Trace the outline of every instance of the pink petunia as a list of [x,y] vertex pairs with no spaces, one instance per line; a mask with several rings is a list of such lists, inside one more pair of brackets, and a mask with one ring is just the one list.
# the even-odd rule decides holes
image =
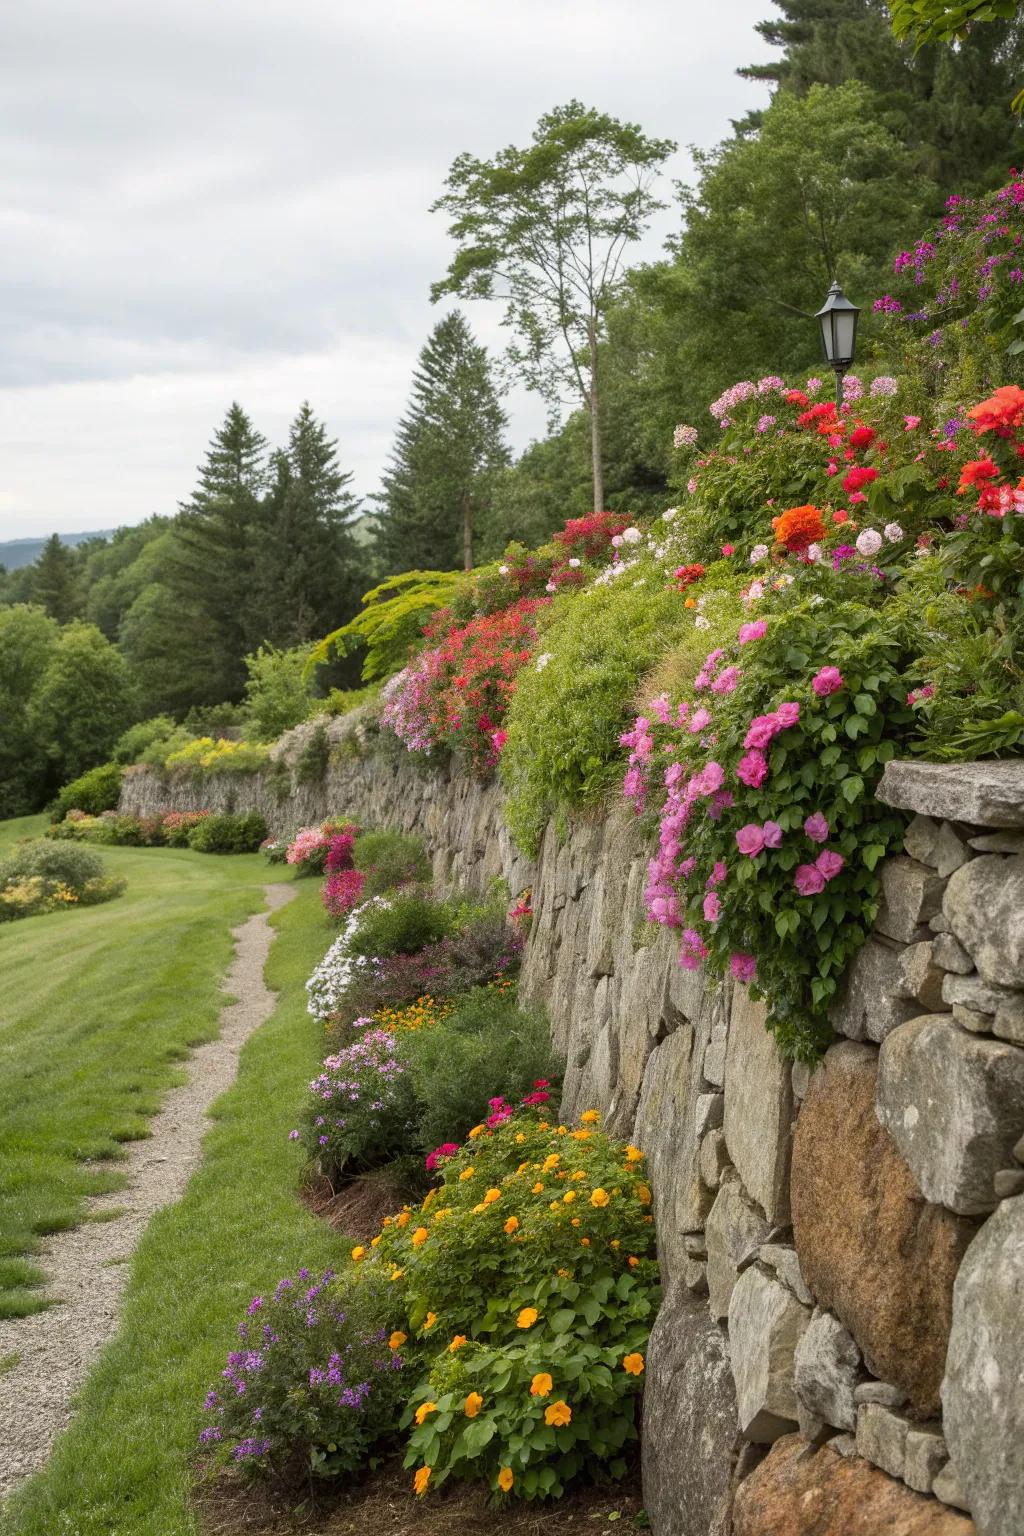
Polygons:
[[763,825],[764,843],[765,847],[773,849],[780,847],[783,839],[783,832],[779,823],[768,819]]
[[813,841],[822,843],[828,838],[830,830],[829,823],[821,812],[817,811],[804,821],[804,833]]
[[812,680],[812,688],[819,697],[825,697],[837,691],[843,687],[844,681],[840,671],[832,665],[820,669]]
[[744,645],[758,639],[763,638],[767,631],[767,623],[763,620],[758,620],[741,626],[738,633],[738,640],[740,645]]
[[825,887],[825,878],[814,865],[804,864],[797,867],[794,878],[794,882],[798,892],[802,896],[809,896],[819,894]]
[[815,861],[815,866],[826,882],[831,880],[840,873],[846,863],[842,855],[830,850],[824,850]]
[[750,787],[760,787],[768,773],[768,763],[763,753],[757,750],[751,750],[739,761],[736,771],[738,778]]
[[748,984],[755,979],[757,967],[755,956],[740,952],[734,952],[730,958],[730,967],[733,977],[743,984]]
[[765,844],[764,830],[756,824],[750,823],[737,830],[735,837],[736,843],[740,852],[749,857],[754,857],[761,852]]

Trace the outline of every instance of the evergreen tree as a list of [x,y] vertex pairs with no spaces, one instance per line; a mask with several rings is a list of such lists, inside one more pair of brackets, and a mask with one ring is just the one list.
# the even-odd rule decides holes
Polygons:
[[266,537],[260,548],[254,579],[254,603],[262,632],[249,649],[255,651],[262,642],[285,648],[319,638],[357,612],[363,567],[349,524],[360,504],[348,489],[352,476],[339,470],[336,444],[306,402],[291,425],[287,449],[272,456],[272,483],[265,505]]
[[265,539],[263,493],[266,482],[267,443],[238,403],[233,403],[210,443],[204,463],[199,468],[199,482],[189,501],[182,504],[176,528],[176,554],[169,571],[170,583],[179,599],[200,616],[209,642],[210,693],[219,698],[239,698],[245,681],[244,655],[262,640],[252,602],[254,582]]
[[384,570],[448,569],[460,564],[472,568],[474,524],[490,502],[494,476],[510,459],[503,435],[507,424],[485,348],[475,342],[465,317],[457,309],[437,324],[422,350],[413,377],[410,406],[398,427],[395,444],[379,498],[382,514],[375,537]]
[[76,561],[72,550],[62,543],[57,533],[50,536],[32,570],[31,583],[32,601],[60,624],[66,624],[77,615],[79,608],[79,588]]

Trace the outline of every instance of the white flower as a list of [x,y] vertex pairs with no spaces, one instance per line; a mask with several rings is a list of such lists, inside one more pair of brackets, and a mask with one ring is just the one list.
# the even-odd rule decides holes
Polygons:
[[766,558],[769,552],[769,547],[763,543],[755,546],[752,550],[749,558],[751,564],[756,564]]
[[509,572],[509,567],[506,565],[501,565],[498,569],[498,573],[503,576],[507,575]]
[[705,617],[698,614],[695,618],[694,622],[695,626],[698,630],[706,630],[710,628],[710,621]]
[[893,543],[901,541],[904,536],[904,532],[901,526],[895,522],[891,522],[884,527],[884,536],[886,540]]
[[819,606],[823,604],[825,600],[824,597],[819,594],[814,594],[809,600],[809,606]]
[[820,545],[816,543],[811,543],[806,550],[807,557],[812,563],[816,563],[820,561],[823,553]]
[[642,536],[641,531],[633,525],[624,530],[622,537],[623,542],[629,544],[636,544],[641,540]]
[[568,562],[569,567],[573,569],[577,569],[580,567],[581,563],[580,559],[576,557],[571,557]]
[[666,510],[662,515],[663,521],[670,522],[674,520],[678,514],[678,508],[673,507]]
[[611,543],[614,548],[620,548],[624,542],[623,535],[616,535],[612,536]]
[[543,653],[536,658],[535,671],[541,672],[552,659],[553,653]]
[[550,580],[546,583],[545,590],[549,593],[554,593],[558,590],[555,581]]
[[883,541],[882,536],[876,529],[870,527],[863,530],[856,539],[856,548],[861,555],[868,557],[875,555],[880,550]]

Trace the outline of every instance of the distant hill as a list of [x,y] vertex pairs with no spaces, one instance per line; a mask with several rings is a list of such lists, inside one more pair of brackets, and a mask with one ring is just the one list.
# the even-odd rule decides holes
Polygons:
[[[8,570],[16,570],[35,562],[41,553],[48,535],[41,538],[0,541],[0,564]],[[114,530],[95,530],[85,532],[60,534],[61,541],[65,544],[73,546],[92,538],[109,538]]]

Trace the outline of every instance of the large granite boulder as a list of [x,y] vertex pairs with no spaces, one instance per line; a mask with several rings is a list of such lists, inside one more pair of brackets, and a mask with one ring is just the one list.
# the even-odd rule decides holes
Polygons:
[[919,1416],[937,1413],[952,1306],[953,1281],[975,1225],[923,1200],[909,1168],[874,1112],[879,1053],[871,1046],[845,1042],[832,1047],[810,1082],[797,1123],[793,1152],[792,1205],[795,1244],[804,1280],[819,1304],[833,1312],[854,1337],[872,1374],[903,1389]]
[[901,1025],[887,1037],[881,1048],[877,1094],[877,1117],[897,1144],[924,1196],[961,1214],[981,1214],[994,1208],[993,1175],[1011,1163],[1012,1149],[1024,1125],[1024,1051],[1017,1046],[964,1031],[947,1015],[925,1015]]
[[821,1311],[814,1317],[798,1343],[795,1355],[794,1383],[797,1400],[802,1412],[800,1420],[802,1429],[827,1425],[852,1431],[856,1429],[857,1411],[854,1401],[854,1389],[860,1364],[860,1352],[851,1334],[830,1312]]
[[997,855],[985,855],[974,859],[957,871],[948,882],[942,909],[952,932],[971,956],[984,981],[1011,988],[1024,988],[1024,857],[1003,858]]
[[798,1406],[794,1388],[794,1354],[812,1315],[778,1279],[755,1265],[742,1272],[733,1290],[729,1308],[729,1346],[740,1428],[745,1437],[756,1443],[771,1443],[797,1426]]
[[958,763],[954,766],[913,760],[895,760],[887,763],[875,796],[885,804],[936,818],[991,828],[1024,827],[1024,762],[1011,760]]
[[814,1450],[796,1435],[779,1440],[766,1458],[737,1489],[734,1508],[734,1536],[974,1536],[971,1520],[933,1499],[922,1497],[858,1457],[841,1456],[827,1446]]
[[963,1260],[954,1289],[953,1320],[942,1392],[945,1433],[958,1479],[972,1511],[980,1536],[1019,1536],[1024,1530],[1024,1195],[1005,1201],[981,1228]]
[[747,1190],[772,1225],[788,1223],[788,1185],[792,1107],[790,1066],[782,1057],[773,1035],[765,1028],[765,1004],[752,1001],[746,988],[737,986],[733,995],[726,1060],[724,1126],[726,1146]]
[[727,1536],[733,1471],[738,1441],[736,1404],[726,1336],[710,1317],[705,1303],[678,1284],[669,1291],[659,1312],[648,1346],[645,1379],[642,1452],[644,1504],[655,1536]]

